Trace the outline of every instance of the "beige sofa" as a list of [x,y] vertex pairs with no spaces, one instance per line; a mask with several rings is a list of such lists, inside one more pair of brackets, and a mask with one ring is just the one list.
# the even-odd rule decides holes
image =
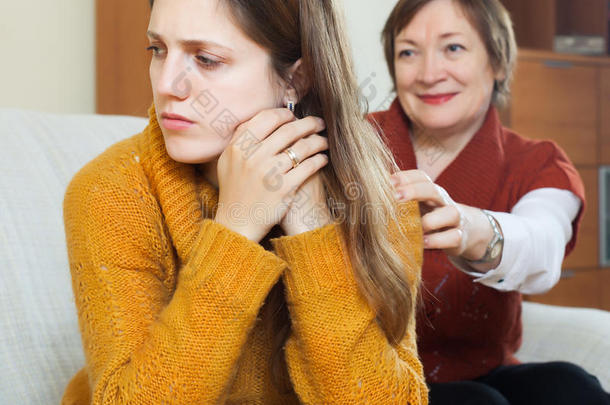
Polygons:
[[[62,201],[65,188],[75,172],[109,145],[144,128],[146,120],[142,118],[94,115],[58,115],[0,108],[0,400],[1,404],[52,404],[58,402],[69,379],[85,363],[79,334],[66,253],[62,217]],[[597,310],[555,307],[525,303],[524,308],[524,342],[518,356],[525,361],[568,360],[581,365],[598,376],[606,389],[610,391],[610,313]]]

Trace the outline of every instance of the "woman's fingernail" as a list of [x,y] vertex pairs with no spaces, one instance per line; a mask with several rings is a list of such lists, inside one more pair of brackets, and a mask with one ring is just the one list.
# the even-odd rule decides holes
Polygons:
[[425,236],[424,235],[423,241],[424,247],[428,247],[429,243],[429,238]]
[[397,200],[401,200],[403,197],[404,196],[400,193],[396,192],[394,195]]

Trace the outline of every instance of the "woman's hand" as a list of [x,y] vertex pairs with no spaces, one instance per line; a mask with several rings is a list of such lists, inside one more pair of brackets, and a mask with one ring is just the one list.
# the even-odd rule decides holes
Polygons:
[[320,172],[317,172],[305,181],[303,185],[298,189],[295,197],[286,215],[281,222],[280,225],[286,235],[294,235],[312,230],[326,225],[332,222],[330,213],[326,200],[326,196]]
[[[312,117],[296,120],[292,112],[286,109],[264,110],[238,127],[230,143],[220,156],[217,165],[219,193],[219,200],[216,221],[258,243],[268,233],[271,228],[282,220],[292,203],[298,189],[314,174],[327,164],[328,158],[321,152],[329,148],[327,139],[316,134],[325,129],[325,123],[320,118]],[[290,156],[284,152],[289,146],[301,160],[300,164],[294,168]]]
[[486,216],[480,209],[456,203],[443,188],[433,182],[427,174],[420,170],[399,171],[391,176],[391,180],[395,187],[398,199],[403,201],[414,200],[420,202],[422,217],[422,224],[424,235],[424,247],[428,249],[442,249],[448,256],[460,256],[467,260],[479,260],[484,256],[487,246],[495,234]]

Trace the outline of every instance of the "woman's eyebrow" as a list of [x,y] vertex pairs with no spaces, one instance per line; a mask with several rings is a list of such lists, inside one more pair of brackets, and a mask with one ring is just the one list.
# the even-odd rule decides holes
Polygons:
[[397,38],[396,41],[396,43],[404,43],[413,45],[417,45],[417,42],[413,40],[406,38]]
[[440,37],[444,39],[450,37],[463,35],[462,33],[458,32],[450,32],[446,33],[443,33]]
[[[210,47],[221,48],[228,51],[232,52],[233,50],[226,46],[220,44],[216,42],[206,40],[188,39],[178,40],[178,43],[186,47]],[[163,40],[162,36],[154,31],[147,31],[147,36],[153,39],[159,40]]]
[[[396,39],[396,43],[403,43],[410,44],[416,46],[418,45],[418,42],[412,39],[403,37],[404,38],[398,38]],[[441,39],[445,39],[456,36],[460,36],[464,34],[457,32],[448,32],[446,33],[442,33],[440,36]]]

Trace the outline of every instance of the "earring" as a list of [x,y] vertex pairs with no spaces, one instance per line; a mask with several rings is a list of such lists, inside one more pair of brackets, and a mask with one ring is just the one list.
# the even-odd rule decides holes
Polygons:
[[294,113],[295,109],[295,103],[292,101],[288,101],[286,106],[290,111]]

